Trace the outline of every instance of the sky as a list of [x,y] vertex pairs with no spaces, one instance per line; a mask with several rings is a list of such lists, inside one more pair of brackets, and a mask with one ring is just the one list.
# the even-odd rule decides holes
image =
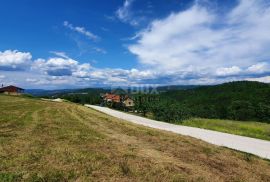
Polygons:
[[98,87],[119,86],[136,86],[216,84],[239,80],[248,80],[265,82],[270,83],[270,0],[146,0],[57,0],[2,0],[0,8],[0,83],[6,85],[15,85],[30,89],[52,89]]

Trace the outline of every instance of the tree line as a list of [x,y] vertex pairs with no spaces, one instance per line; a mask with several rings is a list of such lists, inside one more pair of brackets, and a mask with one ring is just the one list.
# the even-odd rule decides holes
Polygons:
[[[244,81],[234,82],[213,86],[204,86],[192,89],[182,90],[171,90],[154,96],[150,96],[147,94],[143,94],[139,95],[139,99],[135,103],[135,109],[144,116],[148,113],[152,113],[155,119],[170,122],[174,122],[183,120],[192,117],[223,119],[247,121],[257,121],[270,123],[270,85],[264,83]],[[149,97],[155,97],[156,99],[149,100]]]

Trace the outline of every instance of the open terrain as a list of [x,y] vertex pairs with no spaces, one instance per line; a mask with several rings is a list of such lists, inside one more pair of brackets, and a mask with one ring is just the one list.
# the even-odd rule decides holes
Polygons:
[[79,105],[68,103],[61,103],[18,97],[13,97],[0,95],[0,181],[117,181],[252,181],[270,181],[270,162],[251,155],[212,145],[193,138],[131,124]]

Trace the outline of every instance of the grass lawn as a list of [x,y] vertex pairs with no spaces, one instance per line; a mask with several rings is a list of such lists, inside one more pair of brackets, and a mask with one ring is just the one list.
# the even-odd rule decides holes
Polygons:
[[237,121],[228,120],[210,119],[191,119],[183,121],[182,125],[195,127],[213,130],[223,132],[239,135],[245,136],[262,139],[266,140],[270,140],[270,124],[257,122]]
[[60,103],[27,98],[0,95],[0,181],[126,181],[224,181],[248,181],[252,182],[261,181],[270,181],[270,162],[251,155],[212,145],[190,137],[173,134],[128,123],[82,106],[70,103]]

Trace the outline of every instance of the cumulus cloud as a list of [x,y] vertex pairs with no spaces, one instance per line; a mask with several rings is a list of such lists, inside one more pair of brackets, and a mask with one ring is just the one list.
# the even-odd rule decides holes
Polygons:
[[27,68],[27,66],[31,63],[32,55],[28,52],[20,52],[16,50],[5,50],[7,51],[0,52],[0,70],[10,71],[23,70]]
[[76,32],[81,34],[85,36],[94,41],[96,41],[100,39],[98,36],[87,30],[83,27],[75,26],[67,21],[64,21],[63,25],[69,29]]
[[[100,69],[92,67],[89,63],[81,63],[69,57],[66,53],[62,52],[50,51],[57,57],[52,57],[47,59],[41,58],[31,61],[32,56],[26,56],[32,54],[28,53],[23,53],[16,51],[4,51],[5,60],[12,60],[12,64],[20,65],[21,63],[25,64],[22,60],[28,60],[28,66],[32,68],[27,71],[23,72],[13,72],[14,77],[21,82],[25,82],[32,85],[49,85],[47,84],[64,85],[73,84],[79,85],[83,84],[87,85],[96,84],[103,85],[120,84],[135,83],[136,80],[141,80],[145,77],[150,74],[147,70],[146,72],[133,69],[129,70],[121,69]],[[12,75],[8,74],[8,80],[12,80]],[[0,75],[0,79],[7,78],[3,75]],[[21,59],[17,59],[18,56]],[[12,67],[13,70],[16,67]],[[6,73],[6,67],[5,70]]]
[[247,72],[251,74],[261,74],[268,73],[269,75],[270,71],[270,65],[268,63],[264,62],[260,63],[258,63],[251,66],[247,68]]
[[145,85],[146,84],[156,84],[156,81],[160,79],[158,75],[154,72],[150,70],[146,70],[130,69],[108,69],[110,68],[105,69],[101,69],[93,68],[90,72],[88,76],[90,76],[88,78],[93,81],[98,81],[103,84],[106,85],[119,85],[124,86],[141,84]]
[[240,68],[236,66],[231,66],[233,67],[225,68],[218,68],[216,72],[217,76],[229,76],[238,75],[242,70]]
[[[269,31],[270,25],[270,6],[262,0],[239,0],[238,5],[231,10],[222,15],[215,11],[211,10],[200,3],[196,3],[191,7],[186,10],[170,14],[167,18],[155,20],[151,22],[148,28],[141,31],[137,34],[137,41],[128,47],[129,51],[137,56],[141,64],[147,68],[151,68],[163,73],[171,72],[180,79],[179,73],[185,73],[186,68],[193,68],[189,75],[199,78],[207,75],[218,76],[234,76],[242,73],[247,74],[247,71],[254,72],[263,69],[264,65],[256,65],[257,63],[270,58],[270,51],[269,53],[270,43]],[[206,71],[206,74],[200,74]]]
[[73,72],[73,76],[81,78],[85,78],[89,76],[89,73],[91,69],[91,67],[89,63],[85,63],[83,64],[77,65],[77,67],[76,71]]
[[79,64],[79,62],[68,57],[66,58],[61,58],[57,57],[55,58],[51,58],[47,60],[43,59],[39,59],[35,61],[32,67],[32,69],[36,70],[40,70],[44,72],[46,74],[52,76],[73,76],[71,75],[79,76],[84,74],[85,75],[88,70],[89,72],[90,64],[87,63],[83,64]]

